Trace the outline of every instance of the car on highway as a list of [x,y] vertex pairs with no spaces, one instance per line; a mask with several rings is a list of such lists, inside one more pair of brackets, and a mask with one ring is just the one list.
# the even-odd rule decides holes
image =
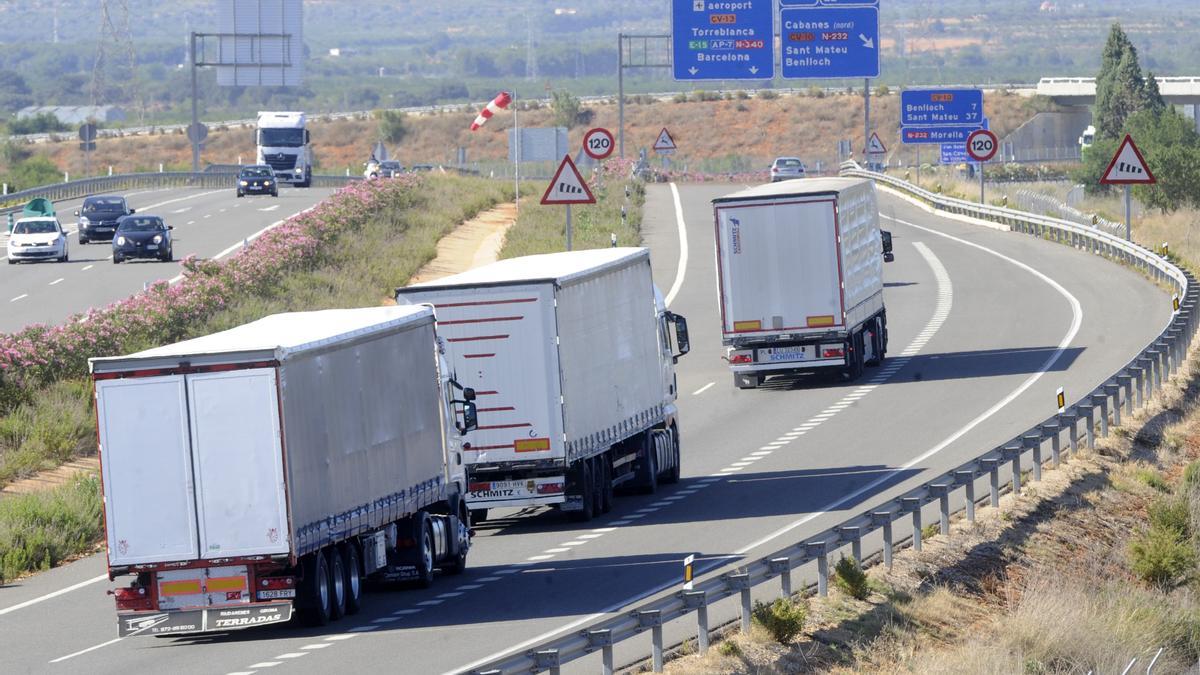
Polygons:
[[80,210],[74,211],[77,218],[79,244],[88,244],[91,240],[112,239],[116,230],[118,219],[124,216],[133,214],[137,211],[129,207],[125,198],[117,195],[99,195],[86,198]]
[[131,215],[120,218],[112,246],[112,259],[114,264],[119,264],[127,259],[140,258],[152,258],[164,262],[171,262],[174,258],[173,253],[172,226],[166,225],[161,217],[150,215]]
[[382,177],[393,178],[398,176],[404,173],[404,167],[401,162],[394,160],[387,160],[379,161],[371,160],[366,165],[364,176],[369,179],[373,179]]
[[775,182],[806,177],[806,167],[800,159],[795,157],[778,157],[774,161],[770,169],[771,182]]
[[58,262],[69,262],[69,254],[67,236],[57,218],[53,217],[20,218],[14,225],[7,244],[7,260],[10,265],[22,261],[54,260]]
[[237,197],[241,198],[248,194],[268,194],[278,198],[278,180],[271,166],[267,165],[250,165],[241,167],[238,178],[237,191]]

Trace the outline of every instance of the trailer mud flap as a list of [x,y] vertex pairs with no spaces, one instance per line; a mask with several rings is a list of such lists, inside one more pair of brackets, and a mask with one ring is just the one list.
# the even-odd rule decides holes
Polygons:
[[236,630],[269,624],[284,623],[292,619],[292,602],[258,603],[252,606],[152,612],[118,612],[119,636],[181,634]]

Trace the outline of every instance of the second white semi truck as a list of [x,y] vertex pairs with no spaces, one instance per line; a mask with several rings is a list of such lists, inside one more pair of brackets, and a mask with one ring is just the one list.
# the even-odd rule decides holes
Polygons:
[[755,187],[713,200],[717,248],[718,296],[723,340],[736,387],[754,389],[770,376],[836,370],[852,380],[860,376],[865,365],[879,364],[886,354],[888,339],[886,310],[884,306],[882,264],[891,258],[891,236],[881,231],[874,182],[852,178],[810,178]]
[[481,520],[490,508],[552,505],[583,521],[610,509],[615,488],[622,485],[653,492],[659,482],[676,482],[681,475],[675,361],[689,350],[686,319],[668,312],[652,280],[649,252],[643,248],[613,248],[512,258],[425,284],[397,289],[398,303],[430,303],[436,307],[439,334],[452,346],[455,377],[477,392],[480,421],[465,454],[468,483],[467,501],[475,521]]
[[257,164],[271,166],[279,182],[292,184],[298,187],[309,187],[311,183],[314,160],[310,134],[306,124],[305,112],[258,112],[256,141],[257,149]]

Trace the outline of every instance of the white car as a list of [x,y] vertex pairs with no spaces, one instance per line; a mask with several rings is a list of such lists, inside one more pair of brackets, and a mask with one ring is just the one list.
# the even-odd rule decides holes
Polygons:
[[771,182],[775,182],[806,177],[806,168],[801,160],[795,157],[778,157],[774,161],[770,169]]
[[53,260],[66,263],[69,259],[67,236],[58,220],[52,217],[22,218],[15,223],[7,244],[7,258],[9,265],[24,260]]

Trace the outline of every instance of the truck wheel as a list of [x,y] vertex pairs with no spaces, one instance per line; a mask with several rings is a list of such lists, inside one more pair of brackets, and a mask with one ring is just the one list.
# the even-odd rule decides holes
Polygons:
[[592,520],[595,514],[595,484],[590,460],[583,460],[579,465],[578,470],[579,474],[576,484],[580,487],[582,508],[578,510],[569,512],[571,520],[575,522],[588,522]]
[[323,626],[328,624],[331,618],[331,592],[328,566],[326,556],[321,552],[308,555],[303,564],[303,577],[302,588],[303,608],[301,615],[306,624],[312,626]]
[[361,608],[361,600],[362,582],[360,557],[355,543],[342,543],[341,554],[343,564],[345,592],[345,615],[357,614]]
[[671,453],[673,465],[669,470],[665,472],[662,478],[662,483],[667,484],[674,484],[679,482],[681,476],[680,453],[680,447],[677,431],[672,427],[669,431],[669,435],[671,446]]
[[448,565],[443,566],[443,571],[450,575],[459,575],[465,572],[467,567],[467,556],[470,544],[470,540],[467,521],[465,520],[467,513],[464,506],[459,518],[459,524],[460,532],[455,533],[451,533],[447,536],[457,536],[459,540],[458,544],[459,552]]
[[591,459],[593,482],[593,511],[594,515],[604,514],[605,472],[603,467],[604,461],[603,456],[597,456]]
[[344,561],[338,547],[332,546],[327,549],[326,554],[329,560],[328,564],[331,602],[330,611],[330,619],[337,620],[346,614],[346,590]]
[[876,367],[882,364],[883,358],[883,332],[881,324],[881,319],[877,318],[871,323],[872,327],[870,331],[870,339],[872,347],[872,358],[864,364],[869,367]]
[[610,513],[613,507],[614,495],[613,472],[611,458],[607,454],[600,456],[599,460],[602,472],[601,491],[601,513]]
[[643,433],[645,456],[642,463],[642,492],[646,494],[653,494],[657,491],[658,483],[658,465],[656,441],[656,434],[650,431]]
[[863,374],[864,362],[863,333],[859,332],[851,338],[851,352],[849,362],[846,367],[844,377],[848,381],[856,380]]
[[421,512],[414,517],[416,525],[418,552],[417,566],[418,576],[415,582],[419,588],[429,588],[433,585],[435,567],[434,552],[433,532],[428,520],[428,514]]
[[734,383],[737,388],[744,390],[757,388],[762,382],[761,376],[753,375],[734,374]]

